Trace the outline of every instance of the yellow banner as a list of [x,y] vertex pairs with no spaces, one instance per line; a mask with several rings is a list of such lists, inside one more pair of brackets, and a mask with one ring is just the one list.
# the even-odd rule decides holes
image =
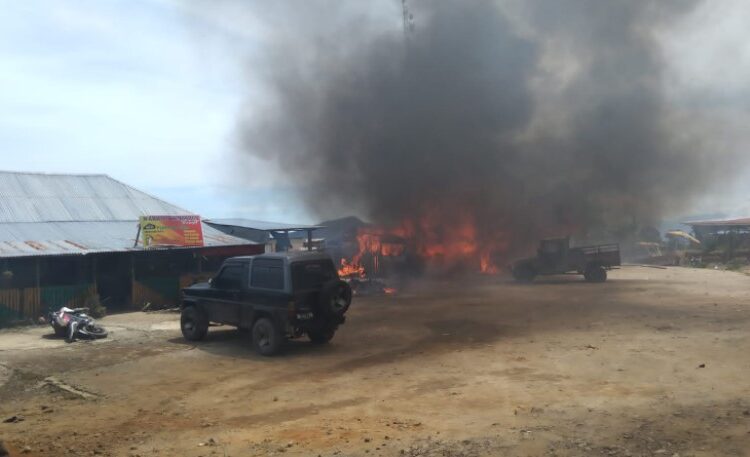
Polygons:
[[200,216],[194,215],[189,216],[141,216],[140,221],[141,238],[144,247],[175,246],[203,246],[204,244]]

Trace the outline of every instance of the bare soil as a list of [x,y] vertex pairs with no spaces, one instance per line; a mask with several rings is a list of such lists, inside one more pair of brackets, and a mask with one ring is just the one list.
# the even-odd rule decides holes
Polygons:
[[213,326],[206,341],[192,345],[181,338],[175,313],[133,313],[111,316],[101,322],[112,331],[108,340],[68,344],[50,337],[47,327],[0,331],[0,421],[16,417],[15,422],[0,422],[0,437],[13,455],[41,456],[80,455],[139,456],[332,456],[568,456],[589,455],[750,456],[750,276],[732,272],[678,268],[663,269],[628,267],[611,273],[607,284],[588,284],[576,277],[543,278],[527,286],[499,277],[417,284],[395,296],[356,299],[344,325],[329,346],[315,346],[303,341],[291,343],[281,357],[265,358],[253,354],[247,337],[230,328]]

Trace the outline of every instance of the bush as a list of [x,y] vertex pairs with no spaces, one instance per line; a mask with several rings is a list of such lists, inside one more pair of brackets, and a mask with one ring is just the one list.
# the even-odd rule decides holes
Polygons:
[[736,271],[741,269],[749,265],[747,258],[739,258],[734,258],[729,261],[725,264],[725,268],[728,270]]
[[100,318],[106,316],[107,312],[107,308],[102,305],[99,294],[95,292],[91,292],[86,295],[84,302],[84,307],[89,308],[89,313],[92,317],[96,318]]

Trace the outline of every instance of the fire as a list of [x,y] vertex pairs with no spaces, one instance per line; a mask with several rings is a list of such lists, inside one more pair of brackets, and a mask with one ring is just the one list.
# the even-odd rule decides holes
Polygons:
[[495,274],[500,271],[494,260],[495,255],[506,253],[509,245],[507,235],[502,231],[502,227],[496,225],[488,230],[482,230],[471,212],[467,210],[452,211],[446,216],[445,211],[432,210],[424,212],[420,218],[402,224],[402,230],[407,236],[415,239],[415,253],[428,264],[441,268],[461,267],[466,271],[477,271],[488,274]]
[[469,220],[455,220],[448,224],[441,223],[430,217],[423,217],[418,223],[417,245],[416,250],[419,256],[433,262],[448,264],[474,257],[478,249],[476,227]]
[[338,275],[346,277],[382,276],[387,267],[387,263],[403,261],[407,258],[418,258],[423,265],[441,270],[459,268],[465,271],[475,271],[487,274],[495,274],[500,271],[494,260],[498,255],[507,252],[509,244],[506,236],[499,227],[494,227],[487,233],[481,233],[475,220],[469,212],[458,212],[447,217],[439,211],[425,211],[421,216],[407,219],[393,227],[371,226],[360,228],[357,234],[357,252],[348,260],[343,258]]
[[341,266],[338,271],[339,277],[358,277],[360,278],[365,276],[365,271],[363,267],[354,261],[350,262],[343,258],[341,260]]
[[498,267],[493,263],[490,258],[490,251],[486,251],[481,253],[480,258],[480,272],[486,274],[497,274],[499,271]]

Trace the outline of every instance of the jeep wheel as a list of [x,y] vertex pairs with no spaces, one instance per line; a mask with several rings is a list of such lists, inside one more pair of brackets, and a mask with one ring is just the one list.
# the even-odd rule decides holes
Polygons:
[[185,339],[191,341],[198,341],[203,339],[207,335],[209,324],[208,317],[203,309],[196,306],[189,306],[184,308],[181,314],[180,324],[182,333]]
[[336,327],[326,326],[321,329],[317,330],[311,330],[307,332],[309,338],[312,343],[317,344],[325,344],[329,342],[334,336],[336,331]]
[[280,332],[269,318],[259,318],[253,326],[252,333],[253,346],[257,353],[264,356],[270,356],[278,353],[282,343],[282,338]]
[[344,281],[340,280],[332,280],[324,285],[320,293],[319,303],[321,311],[326,315],[336,317],[343,316],[350,306],[352,298],[352,290],[350,285]]
[[607,272],[604,267],[598,266],[588,266],[584,273],[584,278],[589,282],[605,282],[607,278]]

